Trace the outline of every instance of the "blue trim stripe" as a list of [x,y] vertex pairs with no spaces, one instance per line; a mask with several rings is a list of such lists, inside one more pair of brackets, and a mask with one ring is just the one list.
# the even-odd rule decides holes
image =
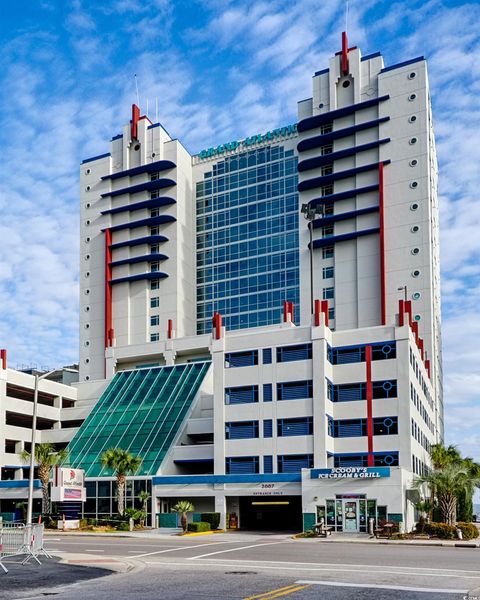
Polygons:
[[161,243],[169,241],[167,237],[159,235],[155,236],[148,236],[131,240],[130,240],[109,245],[112,250],[124,247],[131,247],[139,245],[148,244],[152,244]]
[[[0,488],[27,488],[29,484],[29,480],[2,480],[0,483]],[[34,488],[37,489],[41,488],[41,484],[40,480],[36,479],[35,478],[34,482]]]
[[363,57],[361,59],[362,62],[365,61],[378,57],[380,57],[382,56],[381,52],[377,52],[370,54]]
[[162,279],[168,277],[168,274],[161,272],[149,272],[146,273],[124,277],[116,279],[112,279],[110,282],[112,285],[122,283],[127,283],[136,281]]
[[101,198],[110,197],[115,197],[124,194],[133,194],[138,193],[144,191],[153,191],[169,187],[176,185],[175,181],[169,178],[165,178],[147,182],[133,186],[113,191],[108,192],[101,194]]
[[114,214],[124,212],[132,212],[146,208],[154,208],[176,204],[176,200],[172,198],[168,197],[160,197],[158,198],[152,199],[127,205],[125,205],[102,211],[101,212],[102,215],[107,214]]
[[313,228],[315,229],[340,221],[346,220],[357,217],[363,215],[373,213],[379,211],[379,206],[374,206],[366,208],[337,214],[313,220]]
[[[111,138],[111,141],[115,141],[116,140],[121,139],[123,138],[123,134],[119,134]],[[104,179],[107,177],[103,177],[100,179]]]
[[356,146],[335,152],[328,154],[319,156],[301,161],[298,164],[298,171],[301,172],[307,171],[331,163],[335,160],[355,155],[365,151],[377,148],[381,145],[389,142],[391,138],[386,138],[358,146]]
[[176,221],[175,217],[168,215],[160,215],[162,216],[148,218],[136,221],[118,225],[114,226],[109,229],[113,232],[125,229],[132,229],[145,226],[152,226],[164,224]]
[[167,260],[169,257],[163,254],[146,254],[148,255],[139,256],[110,262],[110,266],[114,267],[122,265],[139,263],[146,262],[150,263],[151,262]]
[[281,474],[256,474],[214,475],[157,476],[152,478],[152,485],[166,485],[217,484],[247,483],[282,482],[301,482],[301,473],[283,473]]
[[380,72],[380,73],[384,73],[393,70],[419,62],[420,62],[425,60],[424,56],[420,56],[415,58],[383,68]]
[[350,136],[357,132],[372,128],[390,120],[390,116],[386,116],[377,119],[361,123],[345,128],[332,131],[332,132],[304,139],[297,144],[297,148],[298,152],[301,152],[313,149],[327,144],[337,139]]
[[103,154],[89,158],[83,160],[81,164],[83,164],[111,156],[111,154],[110,153],[106,153],[104,154]]
[[[378,171],[378,163],[370,163],[372,164],[365,165],[351,169],[332,173],[333,174],[318,177],[302,181],[298,184],[298,191],[300,192],[324,186],[334,182],[335,181],[355,176],[358,174],[374,170]],[[384,160],[382,164],[386,165],[390,163],[390,160]]]
[[319,205],[331,204],[337,201],[352,198],[365,193],[373,192],[378,190],[379,186],[377,183],[373,185],[367,186],[350,190],[313,199],[309,203],[310,207],[315,207]]
[[[145,173],[158,172],[170,169],[176,167],[175,163],[169,160],[161,160],[149,164],[114,173],[109,175],[104,176],[100,179],[105,180],[113,180],[124,177],[130,177]],[[124,137],[122,136],[116,136],[119,137]]]
[[327,68],[322,70],[314,72],[314,76],[319,76],[324,74],[329,73],[329,68]]
[[302,132],[317,128],[336,119],[352,114],[363,109],[378,105],[381,102],[389,99],[389,94],[369,100],[348,106],[325,113],[304,119],[297,124],[297,128],[298,132]]
[[353,232],[336,236],[333,236],[313,241],[313,247],[314,249],[323,247],[327,246],[331,246],[337,243],[358,238],[363,236],[375,234],[379,233],[380,228],[371,228],[371,229]]

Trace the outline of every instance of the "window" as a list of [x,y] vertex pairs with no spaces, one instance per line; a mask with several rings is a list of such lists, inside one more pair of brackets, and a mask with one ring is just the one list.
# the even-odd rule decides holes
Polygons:
[[271,364],[272,362],[272,349],[270,348],[264,348],[263,351],[263,364]]
[[266,383],[268,384],[263,384],[263,402],[272,402],[273,398],[273,387],[271,383]]
[[332,184],[328,184],[330,185],[321,186],[320,191],[320,195],[323,197],[328,196],[333,194],[333,186]]
[[153,262],[151,263],[150,264],[150,272],[158,272],[160,268],[160,266],[159,262]]
[[159,216],[160,212],[160,209],[158,208],[154,208],[150,210],[150,217],[155,217]]
[[333,144],[327,144],[321,147],[320,148],[320,152],[322,156],[324,155],[331,154],[333,151]]
[[258,350],[252,350],[243,352],[227,353],[225,355],[225,368],[241,367],[258,365]]
[[154,172],[150,173],[150,180],[153,181],[157,180],[161,178],[161,176],[160,172]]
[[227,440],[250,439],[259,437],[259,430],[258,421],[240,421],[238,422],[233,422],[225,423],[225,439]]
[[313,397],[313,384],[312,380],[308,380],[304,381],[300,381],[277,383],[277,397],[278,401],[287,400],[308,399]]
[[300,472],[304,468],[313,468],[313,454],[300,454],[296,455],[281,455],[277,457],[277,465],[279,473],[287,473]]
[[336,308],[332,307],[328,309],[328,314],[329,320],[334,320],[335,318],[335,309]]
[[332,174],[333,172],[333,164],[327,164],[329,165],[324,165],[321,170],[321,174],[322,176],[326,176]]
[[252,474],[259,473],[259,456],[251,456],[249,457],[226,457],[226,474]]
[[159,234],[159,227],[157,226],[153,227],[150,227],[150,236],[158,236]]
[[[334,468],[343,467],[364,467],[368,466],[368,453],[359,453],[357,454],[340,454],[334,456]],[[389,452],[387,453],[373,453],[374,457],[374,466],[398,466],[399,462],[399,452]]]
[[281,437],[298,436],[313,435],[313,417],[300,417],[294,418],[277,419],[277,435]]
[[320,133],[323,135],[329,133],[331,133],[333,130],[333,122],[329,122],[331,123],[326,123],[321,126],[320,129]]
[[329,279],[334,277],[334,267],[332,266],[328,266],[330,267],[324,267],[322,272],[323,276],[323,279]]
[[151,290],[155,290],[159,289],[160,282],[158,281],[160,280],[152,280],[150,283],[150,288]]
[[379,417],[373,419],[373,431],[374,435],[393,435],[398,434],[398,419],[397,415],[392,417]]
[[416,95],[417,94],[413,93],[409,95],[408,98],[409,101],[414,101],[416,99]]
[[328,288],[324,288],[323,291],[323,299],[325,300],[334,298],[334,287],[330,287]]
[[263,437],[266,438],[271,438],[273,435],[273,431],[272,420],[270,419],[265,419],[263,422]]
[[150,254],[158,254],[159,252],[159,245],[157,244],[155,244],[150,246]]
[[334,214],[334,205],[332,204],[326,204],[324,205],[323,214],[325,216],[330,216]]
[[263,457],[264,463],[264,473],[273,473],[273,456],[271,455],[266,455]]
[[258,402],[258,385],[252,385],[248,386],[244,386],[225,388],[225,404],[229,405],[232,404],[236,404],[253,403]]
[[282,347],[276,348],[276,357],[278,363],[287,362],[297,361],[302,360],[308,360],[312,358],[312,344],[301,344],[301,345]]
[[334,256],[334,247],[332,246],[327,246],[322,248],[322,258],[324,259],[333,258]]
[[151,308],[155,308],[159,307],[159,297],[152,297],[150,300],[150,306]]
[[322,238],[326,238],[331,237],[334,235],[334,227],[333,225],[330,225],[322,227],[321,232],[322,230]]
[[150,340],[151,342],[155,342],[159,341],[159,333],[153,333],[151,334],[150,335]]
[[150,326],[158,326],[159,324],[159,316],[157,315],[150,317]]

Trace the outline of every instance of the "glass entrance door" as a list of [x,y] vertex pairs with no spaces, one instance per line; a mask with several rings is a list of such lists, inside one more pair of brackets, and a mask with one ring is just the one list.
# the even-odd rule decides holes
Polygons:
[[343,530],[346,532],[359,532],[359,519],[358,500],[347,500],[343,499],[343,509],[344,525]]

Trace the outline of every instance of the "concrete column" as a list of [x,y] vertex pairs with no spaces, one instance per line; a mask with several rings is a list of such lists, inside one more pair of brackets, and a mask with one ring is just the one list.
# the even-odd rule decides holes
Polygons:
[[323,324],[317,327],[312,327],[312,364],[313,386],[313,427],[314,435],[313,439],[314,455],[314,468],[327,468],[327,436],[328,432],[326,414],[327,394],[327,390],[325,374],[325,365],[327,358],[326,328]]
[[223,490],[222,492],[215,492],[215,512],[220,512],[220,518],[219,529],[226,529],[226,513],[227,511],[225,494]]
[[214,474],[225,474],[225,433],[224,429],[225,417],[225,402],[224,398],[225,376],[224,370],[225,352],[225,331],[223,328],[222,333],[222,337],[218,340],[212,338],[210,349],[212,358],[213,376],[213,392],[214,398],[213,402],[214,410],[214,437],[215,441],[214,448]]

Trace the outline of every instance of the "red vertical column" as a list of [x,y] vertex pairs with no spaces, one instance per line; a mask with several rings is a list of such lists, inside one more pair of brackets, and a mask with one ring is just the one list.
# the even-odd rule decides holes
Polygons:
[[379,214],[380,236],[380,280],[381,302],[381,324],[386,325],[386,278],[385,255],[385,237],[384,214],[384,165],[380,161],[379,166]]
[[372,347],[368,344],[365,349],[366,373],[366,389],[367,411],[367,426],[368,448],[368,466],[370,467],[374,466],[373,445],[373,391],[371,367],[372,363]]
[[112,311],[112,291],[111,280],[112,276],[111,261],[111,230],[106,228],[105,233],[105,347],[109,347],[113,345]]
[[343,75],[347,75],[349,70],[348,61],[348,39],[347,34],[346,32],[342,32],[342,40],[341,63],[341,67],[342,73]]
[[329,325],[329,315],[328,317],[329,311],[328,300],[322,300],[321,303],[321,310],[324,316],[324,324],[327,328]]
[[172,319],[168,319],[168,325],[167,334],[167,338],[170,339],[173,337],[173,323]]
[[316,299],[314,303],[314,323],[316,327],[320,326],[320,322],[321,316],[320,318],[321,312],[321,301],[317,299]]
[[399,325],[400,327],[404,326],[405,318],[405,307],[404,300],[399,300]]
[[7,350],[5,349],[0,349],[0,359],[2,367],[3,370],[7,369]]

